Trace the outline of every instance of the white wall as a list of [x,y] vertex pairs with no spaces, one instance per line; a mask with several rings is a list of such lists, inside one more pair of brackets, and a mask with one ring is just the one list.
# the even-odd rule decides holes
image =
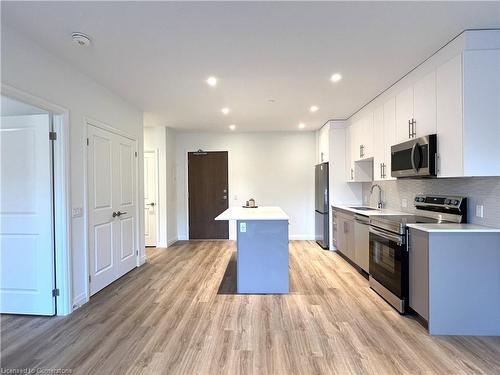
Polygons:
[[[2,24],[1,66],[3,83],[69,110],[70,132],[71,186],[71,199],[72,207],[86,207],[85,198],[86,118],[91,118],[107,124],[129,134],[137,139],[139,159],[139,196],[143,197],[143,153],[142,112],[113,93],[78,71],[64,61],[44,50],[40,46]],[[88,258],[86,246],[86,216],[72,219],[72,242],[71,256],[72,260],[72,304],[81,304],[87,300],[87,277],[86,263]],[[141,260],[143,256],[144,242],[144,231],[143,202],[139,199],[140,244]]]
[[[207,151],[228,151],[229,159],[229,206],[243,205],[252,196],[260,206],[280,206],[290,217],[290,239],[314,239],[314,173],[316,141],[314,132],[224,133],[182,133],[178,132],[176,136],[177,188],[177,210],[178,236],[180,240],[188,238],[187,215],[187,200],[186,195],[187,187],[186,172],[188,151],[195,151],[200,148]],[[236,234],[234,222],[230,227],[230,238],[235,240]]]

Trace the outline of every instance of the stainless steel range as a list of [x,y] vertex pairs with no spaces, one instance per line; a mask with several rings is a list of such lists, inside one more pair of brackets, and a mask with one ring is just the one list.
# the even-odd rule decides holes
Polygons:
[[408,308],[408,250],[407,241],[408,231],[406,225],[410,223],[467,223],[467,198],[452,196],[433,196],[419,195],[415,197],[414,203],[416,210],[416,214],[400,215],[391,215],[371,216],[370,221],[369,247],[370,259],[369,267],[370,275],[370,287],[374,290],[401,313],[405,313]]

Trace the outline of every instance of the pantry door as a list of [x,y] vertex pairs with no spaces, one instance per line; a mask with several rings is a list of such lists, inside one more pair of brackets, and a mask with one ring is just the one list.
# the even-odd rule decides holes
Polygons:
[[144,151],[144,206],[145,228],[145,245],[155,247],[157,244],[157,198],[157,172],[158,168],[157,155],[155,151]]
[[136,209],[136,164],[135,141],[94,126],[88,125],[88,178],[89,258],[90,295],[94,294],[137,266],[136,223],[137,218]]
[[44,315],[55,315],[55,310],[55,280],[53,226],[52,170],[52,150],[49,138],[50,119],[48,114],[25,116],[3,116],[0,123],[0,172],[0,313]]

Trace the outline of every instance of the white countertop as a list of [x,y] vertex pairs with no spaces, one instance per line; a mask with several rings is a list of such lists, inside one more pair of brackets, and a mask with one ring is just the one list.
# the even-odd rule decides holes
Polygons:
[[371,206],[364,206],[359,204],[345,205],[337,205],[333,204],[332,207],[335,208],[341,209],[347,211],[357,214],[367,216],[390,215],[411,215],[411,213],[407,213],[403,212],[390,210],[386,209],[366,210],[358,210],[351,208],[351,206],[356,207],[356,206],[363,207],[369,207]]
[[445,232],[468,233],[472,232],[479,233],[500,233],[500,228],[488,227],[475,224],[468,224],[442,223],[440,224],[407,224],[407,227],[427,232]]
[[216,217],[215,220],[289,220],[289,216],[279,207],[267,206],[262,206],[264,207],[251,208],[235,207],[231,207],[226,210]]

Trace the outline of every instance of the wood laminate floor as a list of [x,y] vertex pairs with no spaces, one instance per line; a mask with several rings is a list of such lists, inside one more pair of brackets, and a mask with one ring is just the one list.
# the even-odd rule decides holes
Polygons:
[[412,318],[401,316],[370,289],[366,280],[337,254],[321,250],[314,242],[294,241],[290,242],[290,271],[291,293],[287,295],[233,295],[234,269],[231,260],[235,250],[233,242],[227,241],[180,242],[170,248],[148,250],[149,262],[128,274],[93,297],[90,302],[68,317],[44,318],[5,315],[1,317],[1,364],[3,368],[69,368],[78,374],[375,374],[500,374],[500,337],[431,337],[421,325]]

